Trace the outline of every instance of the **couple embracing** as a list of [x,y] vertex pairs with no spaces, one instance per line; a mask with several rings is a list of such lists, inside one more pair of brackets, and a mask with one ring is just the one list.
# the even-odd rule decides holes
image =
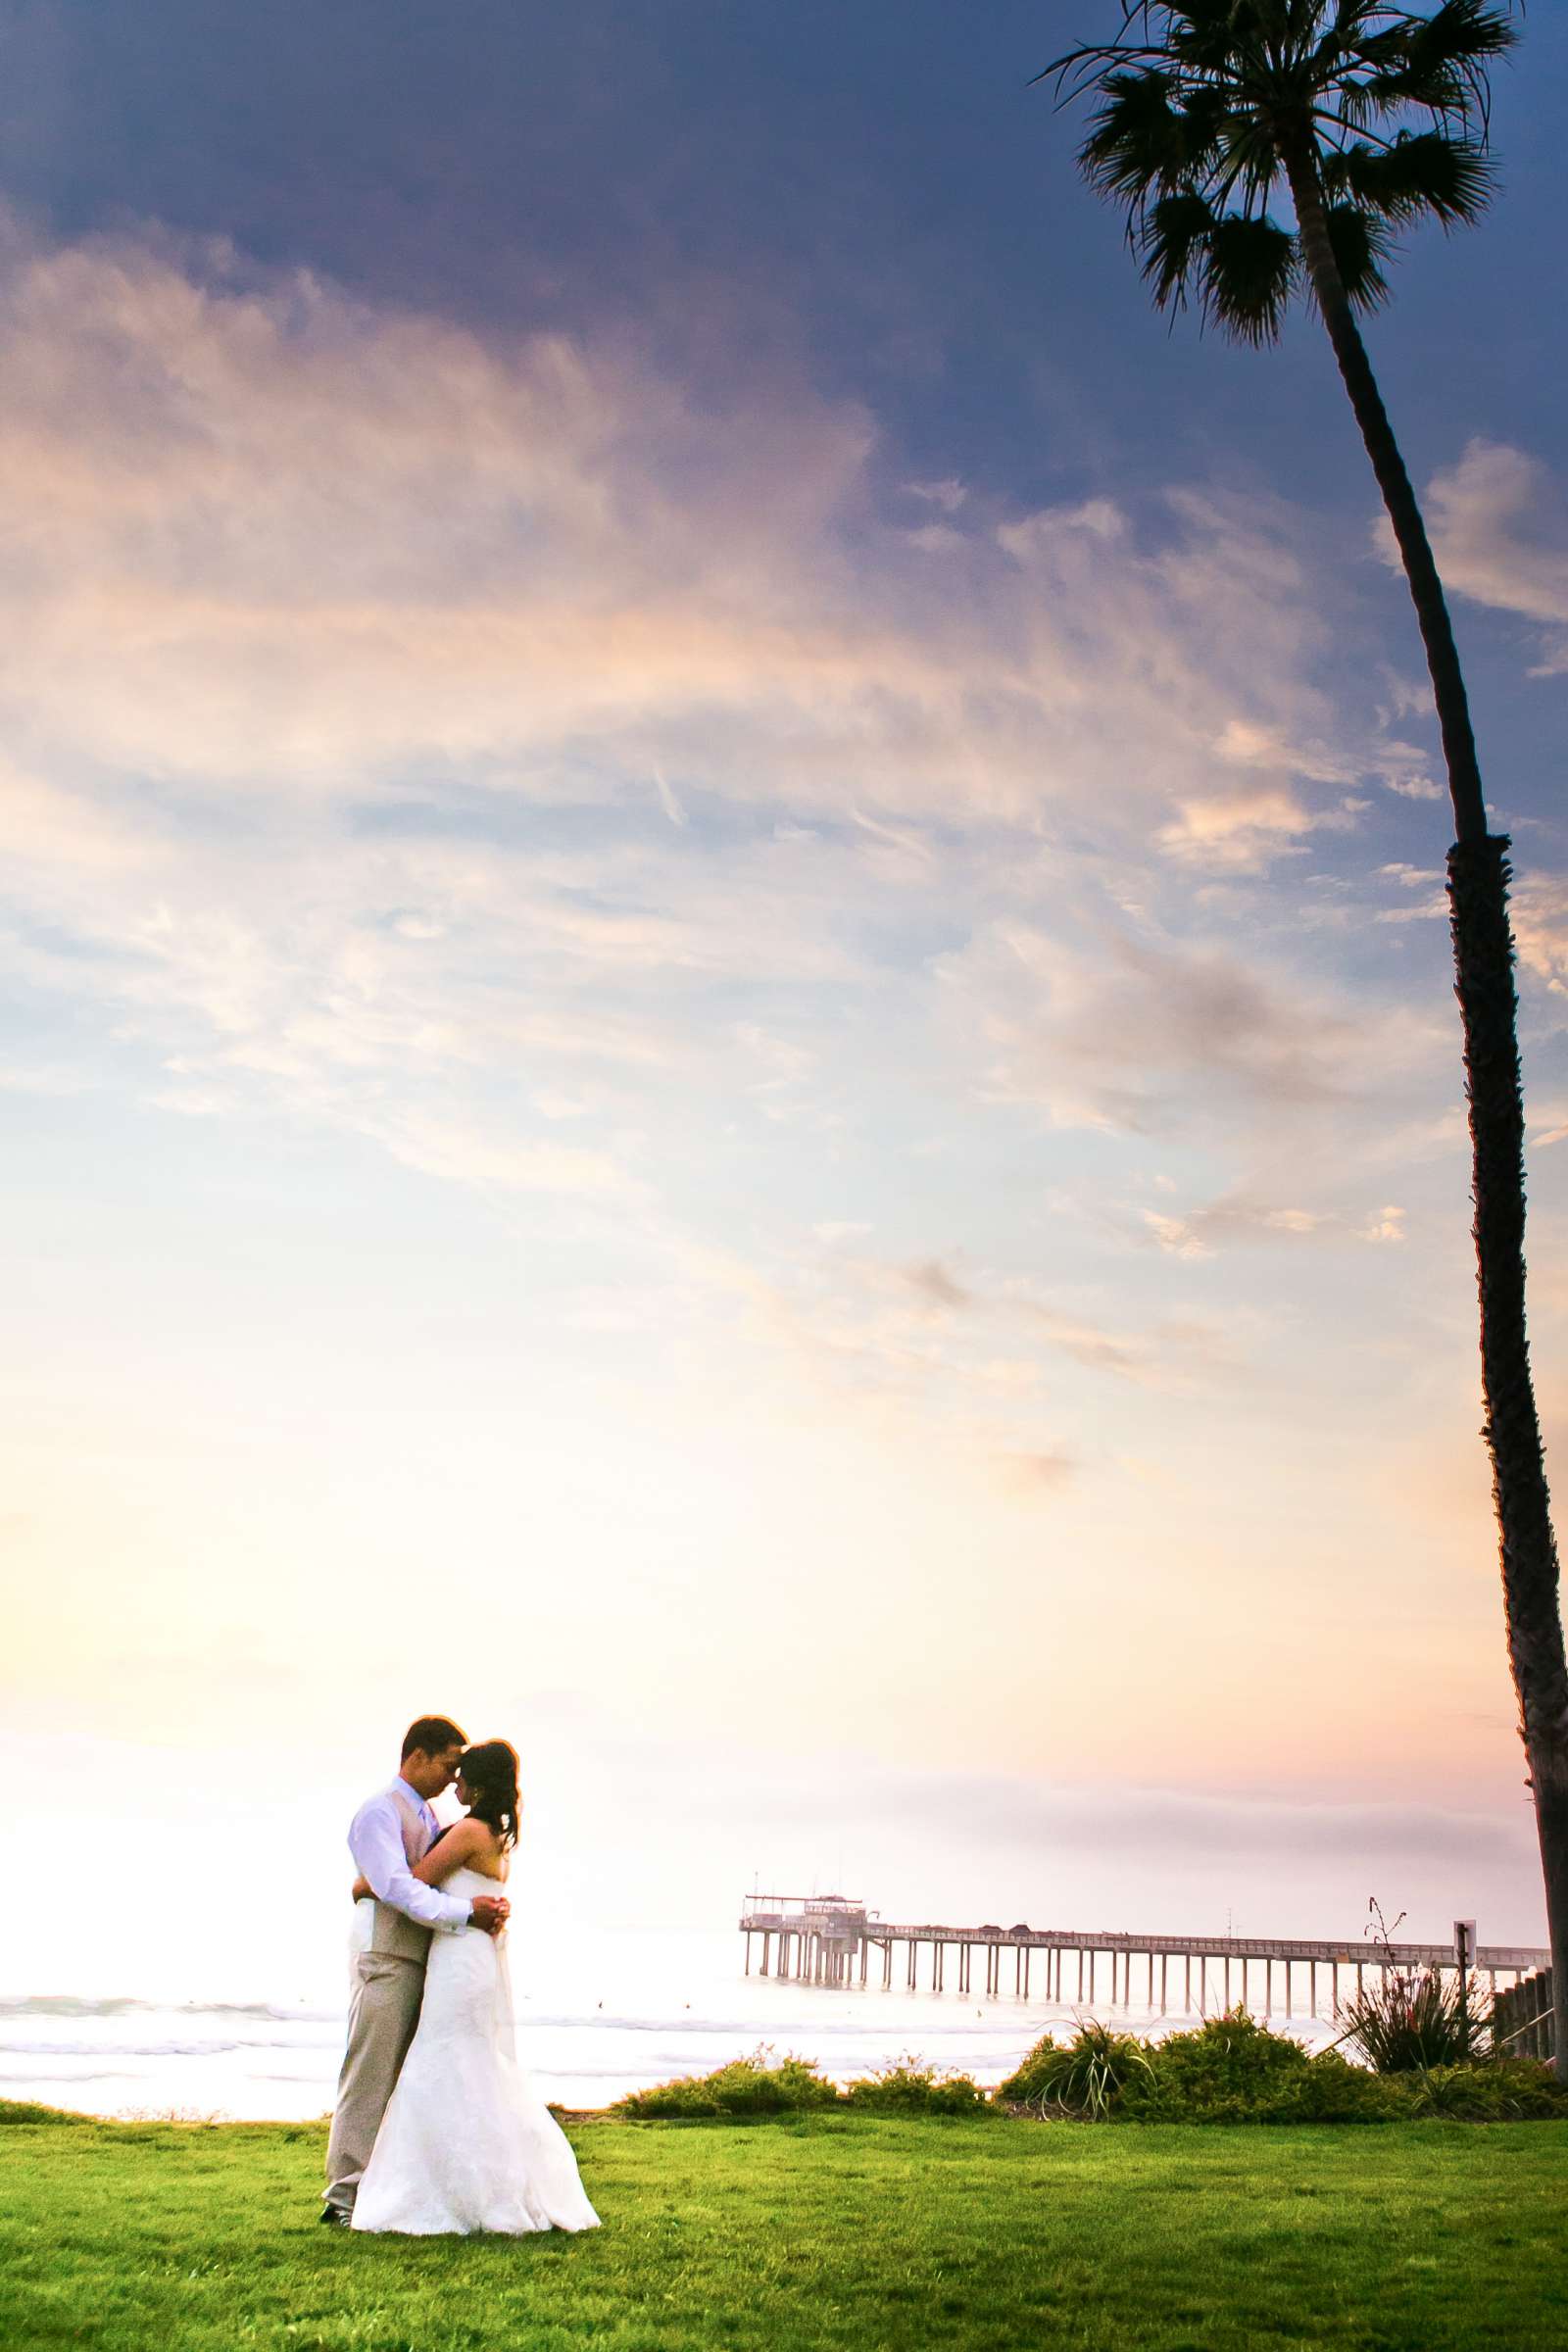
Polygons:
[[[518,1821],[517,1757],[504,1740],[470,1745],[450,1719],[427,1715],[409,1727],[397,1778],[359,1808],[348,1838],[356,1868],[354,1968],[347,2044],[328,2147],[323,2222],[369,2231],[416,2234],[582,2230],[598,2226],[565,2136],[516,2061],[505,1931],[510,1908],[504,1890]],[[443,1832],[430,1805],[453,1782],[466,1815]]]

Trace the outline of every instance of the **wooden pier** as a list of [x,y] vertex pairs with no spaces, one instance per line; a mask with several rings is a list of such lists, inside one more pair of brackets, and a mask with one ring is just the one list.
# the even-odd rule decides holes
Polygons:
[[[836,1895],[794,1897],[758,1894],[746,1898],[739,1924],[746,1941],[746,1972],[752,1973],[754,1937],[760,1942],[759,1974],[832,1985],[866,1984],[877,1953],[883,1989],[892,1988],[897,1947],[900,1979],[907,1989],[951,1990],[975,1996],[975,1954],[983,1958],[981,1997],[1047,2000],[1087,2010],[1136,2007],[1145,2014],[1205,2015],[1244,2006],[1254,2016],[1337,2017],[1345,1994],[1391,1971],[1420,1968],[1456,1971],[1458,1962],[1454,1944],[1283,1939],[1036,1929],[1027,1925],[963,1927],[888,1923],[860,1903]],[[1534,1947],[1479,1945],[1469,1963],[1495,1997],[1504,1979],[1513,1984],[1549,1963],[1549,1952]]]

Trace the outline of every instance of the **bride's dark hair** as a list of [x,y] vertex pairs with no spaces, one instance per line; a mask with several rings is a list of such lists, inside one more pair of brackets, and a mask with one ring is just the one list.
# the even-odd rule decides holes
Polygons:
[[520,1805],[518,1790],[518,1759],[515,1750],[506,1740],[494,1740],[466,1748],[459,1767],[469,1793],[469,1813],[493,1830],[504,1852],[515,1844]]

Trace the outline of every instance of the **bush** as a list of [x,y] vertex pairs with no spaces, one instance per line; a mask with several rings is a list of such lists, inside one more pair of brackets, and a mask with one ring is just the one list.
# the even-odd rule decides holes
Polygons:
[[851,2082],[845,2095],[850,2106],[871,2113],[972,2116],[994,2113],[980,2087],[971,2078],[960,2073],[938,2074],[933,2067],[907,2055],[868,2076]]
[[1152,2049],[1150,2075],[1130,2081],[1122,2110],[1130,2120],[1216,2123],[1368,2122],[1388,2119],[1403,2110],[1403,2102],[1366,2071],[1350,2065],[1336,2050],[1314,2057],[1302,2043],[1257,2023],[1243,2009],[1207,2021],[1197,2030],[1168,2036]]
[[1568,2116],[1568,2087],[1559,2083],[1548,2066],[1519,2059],[1436,2067],[1397,2078],[1411,2114],[1470,2122],[1538,2120]]
[[773,2052],[763,2046],[748,2057],[735,2060],[707,2076],[680,2078],[642,2091],[629,2093],[615,2104],[615,2112],[637,2119],[668,2117],[735,2117],[806,2111],[838,2105],[840,2096],[835,2086],[821,2078],[815,2062],[788,2056],[773,2066],[767,2063]]
[[1048,2034],[1032,2048],[1014,2074],[1000,2085],[994,2095],[998,2103],[1026,2107],[1043,2115],[1070,2116],[1089,2121],[1106,2121],[1117,2109],[1127,2083],[1136,2077],[1141,2082],[1151,2072],[1150,2046],[1096,2022],[1081,2023],[1072,2041],[1064,2046]]
[[1341,2039],[1348,2042],[1382,2075],[1467,2065],[1483,2054],[1491,2011],[1472,1982],[1462,2011],[1459,1982],[1433,1968],[1416,1971],[1389,1970],[1376,1985],[1359,1993],[1343,2012],[1348,2027]]
[[1402,2086],[1395,2078],[1384,2078],[1344,2058],[1336,2048],[1310,2055],[1298,2114],[1293,2120],[1314,2123],[1372,2123],[1396,2120],[1408,2110]]
[[1256,2120],[1289,2121],[1298,2112],[1310,2056],[1302,2044],[1257,2024],[1244,2008],[1206,2021],[1199,2029],[1170,2035],[1155,2047],[1148,2074],[1129,2085],[1125,2113],[1138,2119],[1231,2123]]
[[1091,2121],[1211,2123],[1368,2123],[1390,2120],[1412,2112],[1406,2090],[1331,2051],[1314,2055],[1293,2037],[1276,2034],[1239,2010],[1159,2041],[1140,2041],[1098,2025],[1082,2025],[1072,2043],[1064,2046],[1046,2036],[994,2095],[997,2101],[1050,2118],[1071,2116]]
[[[839,2092],[812,2062],[790,2056],[776,2062],[766,2046],[700,2078],[681,2078],[620,2099],[614,2111],[632,2119],[734,2119],[846,2108],[872,2115],[983,2116],[1010,2109],[1049,2119],[1191,2124],[1363,2124],[1423,2117],[1475,2123],[1568,2118],[1568,2089],[1544,2064],[1519,2059],[1407,2069],[1384,2075],[1350,2062],[1336,2047],[1314,2054],[1293,2037],[1277,2034],[1240,2009],[1156,2042],[1142,2041],[1095,2022],[1081,2023],[1071,2043],[1045,2036],[989,2098],[966,2074],[943,2073],[909,2053]],[[10,2109],[8,2122],[49,2111]]]

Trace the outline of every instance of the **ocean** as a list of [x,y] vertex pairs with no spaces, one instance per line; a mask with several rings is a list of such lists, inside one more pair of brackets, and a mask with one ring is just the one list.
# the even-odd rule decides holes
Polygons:
[[[992,2085],[1005,2077],[1043,2033],[1070,2031],[1080,2005],[895,1987],[829,1987],[743,1973],[742,1939],[737,1934],[604,1930],[584,1934],[569,1952],[534,1952],[514,1934],[512,1962],[519,2055],[550,2101],[577,2110],[605,2106],[630,2089],[710,2069],[761,2047],[813,2059],[840,2083],[909,2054]],[[293,2120],[320,2116],[330,2109],[344,2036],[347,1967],[337,1987],[312,1986],[275,1999],[230,1999],[147,1987],[134,1994],[22,1991],[0,1996],[0,2095],[108,2117],[166,2116]],[[1113,2017],[1136,2032],[1166,2030],[1184,2021],[1143,2008],[1135,2001]],[[1334,2035],[1326,2021],[1270,2022],[1319,2045]]]

